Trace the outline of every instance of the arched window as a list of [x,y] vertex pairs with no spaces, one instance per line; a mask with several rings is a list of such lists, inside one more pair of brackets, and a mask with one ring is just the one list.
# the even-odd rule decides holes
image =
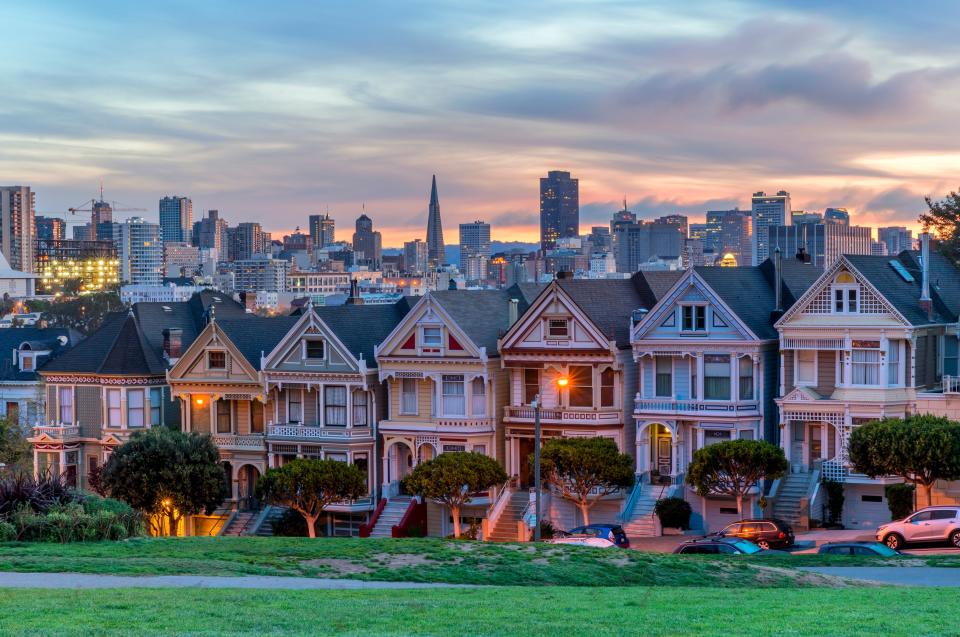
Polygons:
[[858,313],[859,309],[859,286],[852,274],[846,271],[842,271],[835,277],[833,285],[833,309],[834,313]]

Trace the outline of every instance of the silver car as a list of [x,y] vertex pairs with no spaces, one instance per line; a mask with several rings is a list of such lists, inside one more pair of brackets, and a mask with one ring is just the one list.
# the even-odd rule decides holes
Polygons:
[[960,506],[933,506],[924,508],[901,520],[882,525],[877,529],[876,538],[892,549],[897,550],[910,543],[936,542],[947,541],[956,547],[960,548]]

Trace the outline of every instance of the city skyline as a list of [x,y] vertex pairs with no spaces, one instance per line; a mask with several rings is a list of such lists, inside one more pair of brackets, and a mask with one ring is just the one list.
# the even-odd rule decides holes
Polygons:
[[[103,178],[109,199],[148,209],[152,221],[158,197],[177,191],[193,199],[197,216],[218,208],[226,219],[257,221],[280,237],[328,206],[339,227],[351,228],[364,203],[390,248],[423,235],[428,212],[422,184],[434,172],[442,183],[447,227],[482,217],[491,223],[494,240],[538,240],[536,180],[549,170],[569,171],[581,180],[581,227],[607,223],[626,191],[630,208],[646,219],[679,212],[698,222],[707,210],[746,208],[751,191],[791,191],[795,208],[848,207],[862,225],[915,227],[926,194],[939,198],[957,186],[949,176],[960,164],[947,139],[958,70],[944,63],[955,6],[933,2],[930,12],[894,5],[875,13],[856,3],[784,5],[738,2],[686,11],[648,2],[642,7],[613,2],[587,6],[503,6],[495,11],[436,6],[370,11],[348,7],[304,7],[292,12],[224,11],[216,5],[171,11],[139,6],[94,15],[65,3],[46,10],[28,5],[10,8],[11,19],[30,26],[0,42],[4,69],[29,98],[3,105],[1,170],[9,183],[29,184],[37,195],[37,214],[61,212],[96,193]],[[108,40],[135,55],[114,56],[97,43]],[[65,89],[73,90],[68,118],[61,97]],[[214,24],[224,27],[228,37],[209,39]],[[431,67],[435,85],[421,83],[424,67]],[[162,37],[164,55],[148,50]],[[431,49],[416,45],[428,32]],[[900,55],[909,40],[911,56]]]

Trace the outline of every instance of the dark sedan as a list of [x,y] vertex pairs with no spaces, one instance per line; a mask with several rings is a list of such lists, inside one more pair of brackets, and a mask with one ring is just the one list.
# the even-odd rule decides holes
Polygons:
[[818,547],[818,554],[851,556],[866,557],[896,557],[902,555],[899,552],[886,546],[884,543],[877,542],[853,541],[851,542],[832,542],[823,544]]

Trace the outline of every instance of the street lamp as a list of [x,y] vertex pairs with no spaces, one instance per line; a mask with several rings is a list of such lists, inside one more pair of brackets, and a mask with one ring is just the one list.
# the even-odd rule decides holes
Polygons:
[[[540,416],[541,400],[541,395],[539,392],[534,398],[533,402],[535,421],[535,456],[534,461],[535,483],[535,516],[534,541],[538,543],[541,539],[541,422]],[[562,390],[569,384],[569,378],[565,376],[558,376],[555,381],[558,388]]]

